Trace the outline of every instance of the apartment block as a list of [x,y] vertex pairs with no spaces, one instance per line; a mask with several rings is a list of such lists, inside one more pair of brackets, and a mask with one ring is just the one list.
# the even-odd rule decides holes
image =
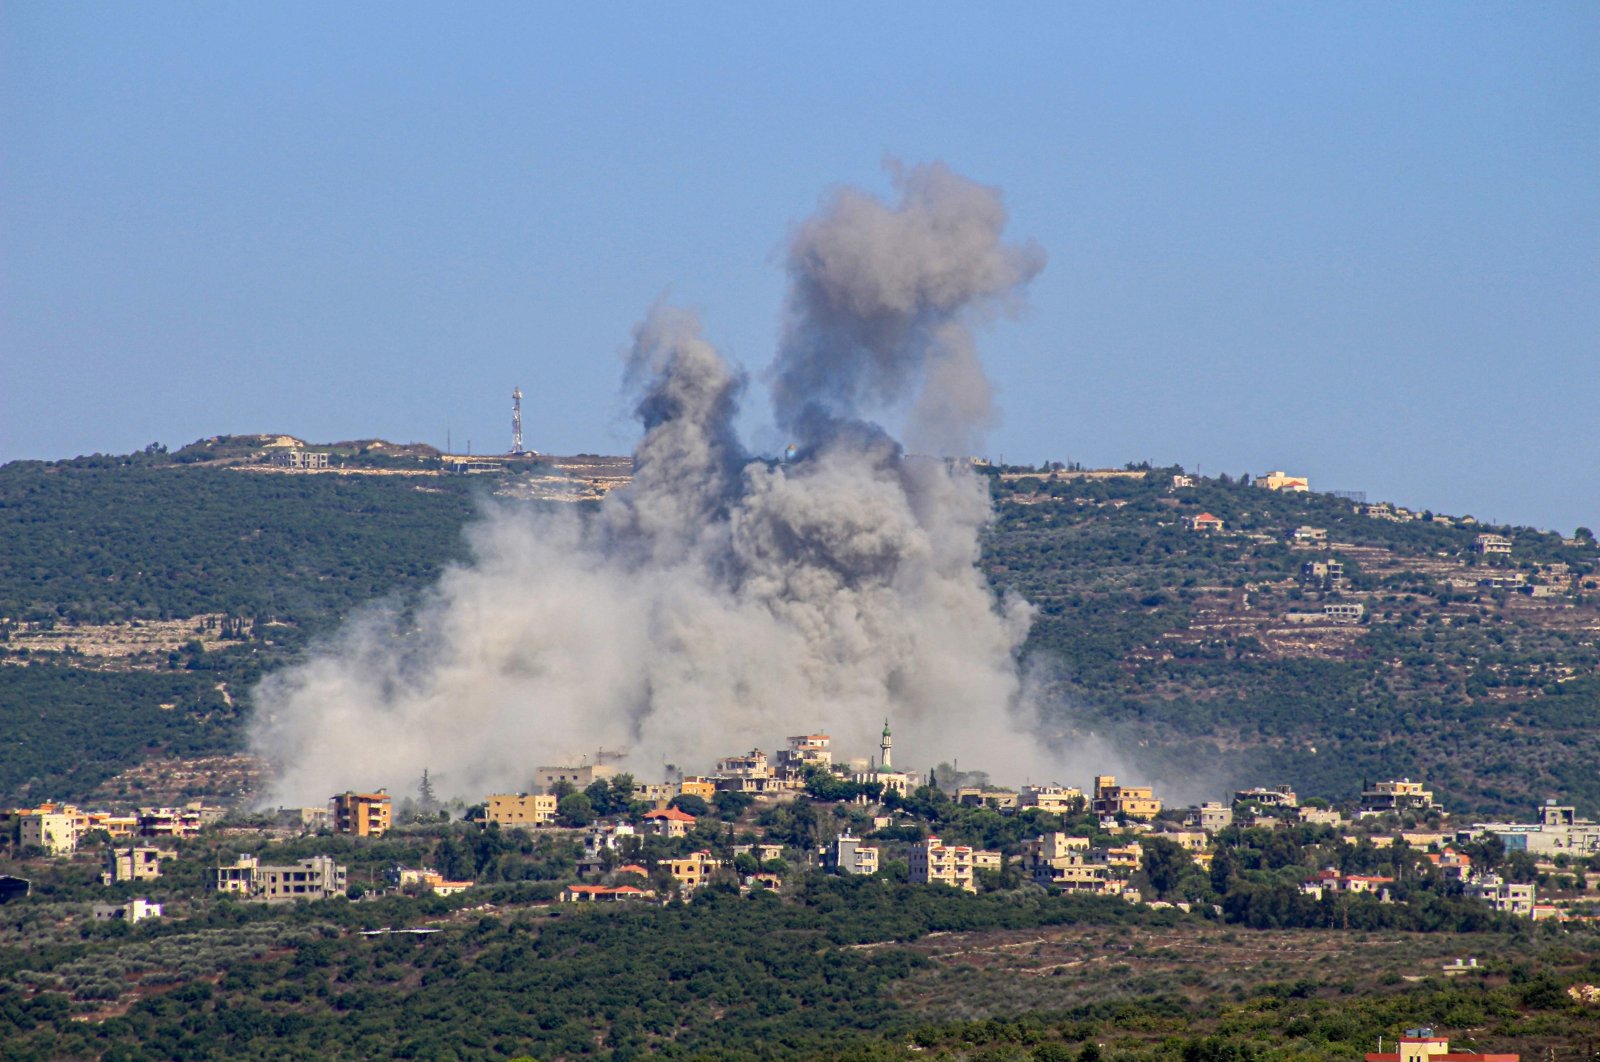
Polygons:
[[486,802],[485,821],[496,823],[503,827],[536,827],[553,823],[557,815],[559,800],[555,795],[546,793],[519,793],[515,794],[490,794]]
[[380,789],[375,793],[357,793],[349,790],[330,799],[330,813],[335,833],[352,835],[360,837],[378,837],[388,832],[391,826],[391,802],[386,790]]
[[842,874],[867,875],[876,873],[879,868],[879,850],[874,846],[866,846],[847,832],[838,836],[832,844],[822,849],[823,868],[829,872]]
[[45,850],[54,856],[69,856],[75,852],[79,841],[79,818],[74,809],[59,811],[24,811],[20,816],[20,843],[22,847],[37,847]]
[[930,837],[910,850],[908,880],[914,884],[940,883],[971,892],[977,892],[974,880],[973,851],[969,846],[944,845],[938,837]]

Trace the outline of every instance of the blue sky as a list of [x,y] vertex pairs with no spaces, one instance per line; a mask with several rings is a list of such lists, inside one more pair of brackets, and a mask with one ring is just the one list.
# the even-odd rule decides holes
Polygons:
[[[505,449],[512,386],[524,389],[529,444],[546,452],[625,451],[636,435],[618,390],[619,355],[632,326],[661,295],[700,310],[710,338],[759,378],[780,327],[786,234],[843,182],[888,192],[884,159],[937,160],[1005,191],[1014,236],[1035,238],[1051,256],[1022,317],[1000,323],[982,341],[1003,413],[988,450],[1011,461],[1178,462],[1205,472],[1289,469],[1331,487],[1445,511],[1566,530],[1600,519],[1600,5],[1572,4],[1137,4],[249,5],[29,4],[0,8],[0,460],[111,452],[229,432],[288,431],[317,441],[370,436]],[[759,447],[779,446],[758,385],[747,399],[748,438]]]

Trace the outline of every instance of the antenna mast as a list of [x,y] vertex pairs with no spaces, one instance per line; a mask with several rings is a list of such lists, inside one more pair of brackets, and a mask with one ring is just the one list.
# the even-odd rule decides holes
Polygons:
[[511,452],[514,456],[524,452],[521,403],[523,395],[519,386],[513,389],[513,407],[512,428],[513,436]]

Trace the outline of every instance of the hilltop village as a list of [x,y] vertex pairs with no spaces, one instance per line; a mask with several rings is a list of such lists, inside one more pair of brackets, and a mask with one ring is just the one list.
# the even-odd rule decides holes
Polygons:
[[[1248,788],[1197,806],[1170,809],[1153,789],[1101,774],[1086,788],[1054,784],[1005,789],[945,766],[908,770],[898,767],[887,720],[875,756],[837,762],[828,734],[795,735],[771,758],[760,748],[722,758],[712,773],[642,783],[605,760],[538,767],[529,791],[491,793],[459,812],[460,825],[495,843],[462,842],[451,833],[457,814],[439,804],[425,771],[416,795],[396,802],[387,791],[338,793],[324,805],[245,816],[202,804],[115,812],[48,803],[9,813],[10,868],[96,864],[102,896],[88,912],[94,919],[138,922],[215,897],[268,904],[395,895],[450,897],[524,873],[548,881],[547,903],[690,902],[708,886],[781,893],[808,874],[871,876],[974,893],[1028,887],[1259,923],[1269,901],[1288,925],[1337,919],[1405,925],[1403,912],[1448,901],[1470,923],[1474,911],[1537,921],[1600,920],[1591,890],[1600,886],[1600,825],[1551,800],[1521,822],[1460,821],[1421,781],[1378,780],[1339,806],[1300,798],[1288,784]],[[427,859],[378,867],[367,857],[357,874],[331,850],[286,860],[273,857],[275,846],[298,852],[321,836],[354,854],[396,835],[420,840]],[[545,856],[536,868],[489,865],[512,838],[516,848]],[[0,902],[26,898],[33,883],[19,872],[0,877]],[[181,865],[187,886],[154,902],[147,891]],[[1266,868],[1277,891],[1248,887]],[[230,848],[250,850],[211,859]]]

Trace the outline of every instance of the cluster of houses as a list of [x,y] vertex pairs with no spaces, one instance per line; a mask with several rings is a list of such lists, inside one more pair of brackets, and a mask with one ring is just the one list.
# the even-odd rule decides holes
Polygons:
[[[583,826],[577,881],[561,891],[563,902],[651,901],[667,890],[688,895],[712,881],[736,876],[744,889],[779,888],[787,861],[781,844],[735,845],[731,859],[718,858],[708,847],[650,861],[643,858],[644,838],[680,839],[696,835],[697,817],[683,808],[731,791],[774,803],[796,799],[820,776],[857,783],[855,800],[878,805],[889,792],[908,796],[927,776],[895,768],[892,734],[886,722],[876,758],[835,765],[829,735],[794,735],[772,759],[759,749],[721,759],[713,772],[655,784],[634,784],[629,813]],[[1303,822],[1359,830],[1359,819],[1396,813],[1437,813],[1441,806],[1424,784],[1404,777],[1365,785],[1351,819],[1325,806],[1303,806],[1290,785],[1237,790],[1229,803],[1209,802],[1190,808],[1179,822],[1149,786],[1123,785],[1113,775],[1100,775],[1088,792],[1061,785],[959,787],[952,797],[959,804],[1019,813],[1029,810],[1094,818],[1093,837],[1050,831],[1034,837],[1008,858],[1023,876],[1050,890],[1140,899],[1130,883],[1141,867],[1147,841],[1172,842],[1203,869],[1210,868],[1217,834],[1240,822],[1274,826]],[[1399,835],[1463,890],[1501,911],[1531,918],[1559,917],[1557,907],[1538,904],[1533,885],[1509,882],[1475,866],[1456,846],[1490,837],[1539,859],[1600,855],[1600,824],[1577,818],[1574,808],[1549,803],[1532,823],[1477,823],[1466,829],[1402,830]],[[101,829],[110,839],[101,880],[106,886],[155,880],[169,851],[157,842],[193,836],[222,818],[224,809],[195,804],[119,815],[47,803],[15,812],[21,845],[68,857],[89,832]],[[269,904],[346,895],[347,869],[326,855],[275,866],[248,855],[210,868],[206,884],[214,892]],[[617,768],[600,762],[538,767],[535,792],[489,793],[481,807],[480,825],[527,829],[554,828],[561,822],[561,795],[617,778]],[[279,809],[275,829],[288,833],[328,832],[356,837],[380,838],[394,827],[391,797],[383,791],[337,793],[325,807]],[[930,836],[898,847],[908,881],[977,891],[980,872],[1006,870],[1007,855]],[[884,852],[846,830],[815,851],[791,854],[829,874],[873,875],[885,868]],[[1345,874],[1331,868],[1311,876],[1302,887],[1313,896],[1362,892],[1387,901],[1392,880],[1378,875]],[[387,878],[393,889],[449,895],[469,889],[474,882],[449,879],[430,867],[394,867]],[[96,917],[136,920],[160,916],[160,906],[138,900],[96,908]],[[872,822],[875,831],[900,824],[891,807],[881,807]],[[16,878],[0,882],[0,901],[16,893]]]

